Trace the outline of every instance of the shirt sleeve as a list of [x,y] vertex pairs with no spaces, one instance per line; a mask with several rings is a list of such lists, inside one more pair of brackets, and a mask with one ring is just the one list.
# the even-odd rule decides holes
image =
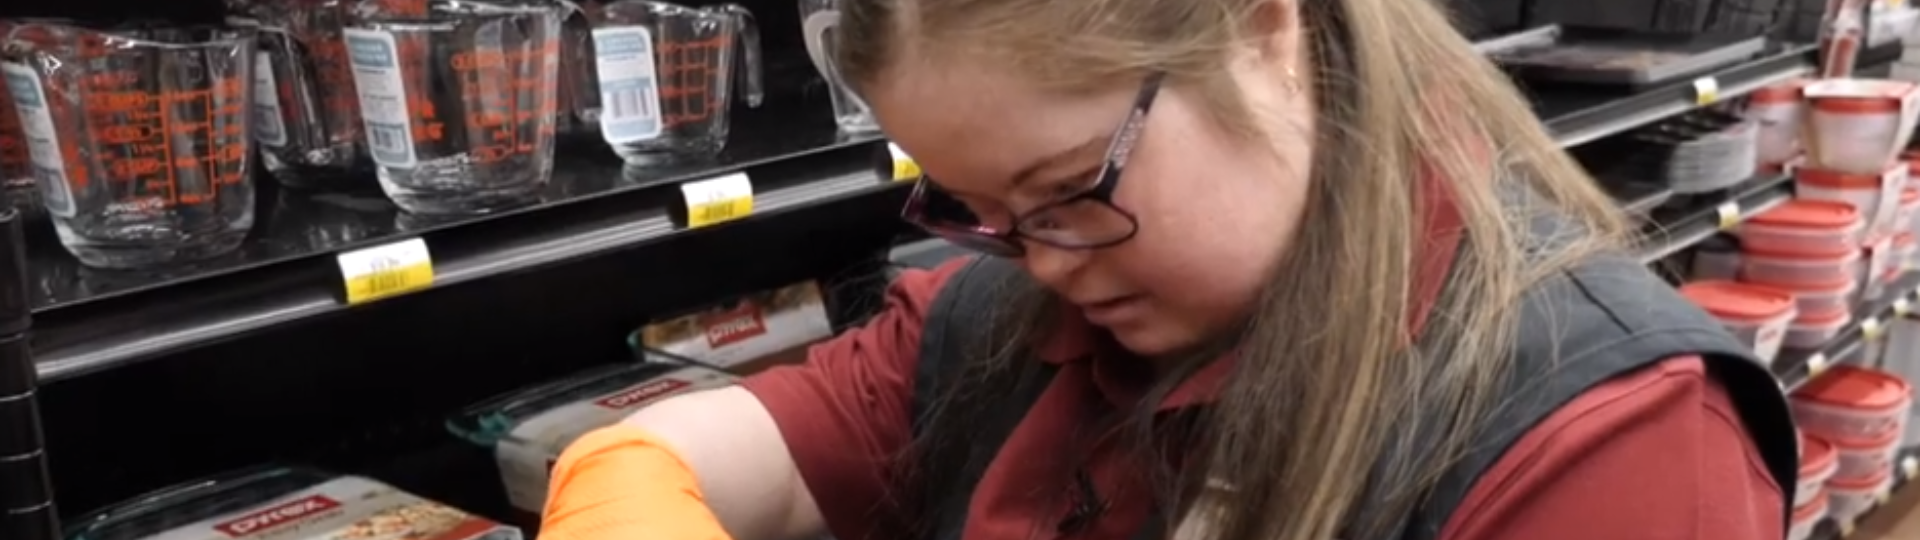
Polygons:
[[907,270],[889,287],[883,309],[865,324],[811,348],[804,364],[775,368],[748,378],[742,385],[764,404],[776,423],[799,471],[833,535],[844,540],[900,537],[885,529],[896,522],[884,513],[890,463],[905,449],[911,440],[909,413],[923,325],[928,311],[943,284],[965,261],[952,261],[932,271]]
[[1445,540],[1617,540],[1743,540],[1784,537],[1783,498],[1723,387],[1709,377],[1700,357],[1686,356],[1671,359],[1589,390],[1525,435],[1477,481],[1439,536]]

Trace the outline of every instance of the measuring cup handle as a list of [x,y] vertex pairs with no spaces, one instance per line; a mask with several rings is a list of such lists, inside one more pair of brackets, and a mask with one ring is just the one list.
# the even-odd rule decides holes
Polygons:
[[738,30],[739,43],[744,61],[740,67],[738,83],[742,84],[746,103],[751,107],[758,107],[764,98],[763,66],[760,34],[755,18],[747,8],[738,4],[729,3],[716,7],[731,17]]

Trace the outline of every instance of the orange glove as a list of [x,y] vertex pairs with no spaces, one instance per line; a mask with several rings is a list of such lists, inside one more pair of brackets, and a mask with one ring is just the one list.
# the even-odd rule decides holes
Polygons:
[[712,511],[706,505],[693,472],[680,456],[657,436],[639,427],[616,425],[591,432],[574,442],[563,454],[554,468],[540,536],[542,540],[731,540]]

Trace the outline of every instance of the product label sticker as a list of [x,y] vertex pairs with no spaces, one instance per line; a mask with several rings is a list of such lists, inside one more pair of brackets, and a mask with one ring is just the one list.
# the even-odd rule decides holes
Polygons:
[[37,73],[28,66],[12,62],[0,63],[0,73],[3,73],[18,116],[22,135],[26,139],[33,176],[43,195],[43,203],[50,214],[60,217],[73,217],[77,212],[77,206],[69,182],[60,141],[47,98]]
[[518,539],[520,535],[516,529],[472,515],[455,508],[416,496],[367,478],[347,476],[338,478],[276,498],[266,499],[208,519],[171,527],[143,538],[147,540],[355,540],[400,539],[435,540]]
[[549,486],[552,467],[562,451],[575,440],[589,432],[616,423],[644,405],[678,394],[727,386],[738,380],[731,375],[700,367],[690,367],[672,371],[620,389],[580,399],[524,418],[495,447],[496,460],[510,505],[534,515],[542,512]]
[[655,139],[664,132],[664,123],[660,110],[659,85],[655,61],[653,40],[649,29],[638,26],[593,29],[592,34],[601,101],[600,121],[603,138],[610,144],[631,143]]
[[696,228],[720,223],[746,217],[754,211],[754,196],[751,181],[745,172],[738,172],[711,179],[681,183],[680,187],[687,204],[689,228]]
[[254,107],[253,111],[255,140],[264,145],[273,146],[284,146],[287,142],[287,133],[271,58],[268,52],[260,51],[255,54],[253,85]]
[[378,165],[405,168],[416,166],[417,158],[414,149],[408,100],[400,62],[399,48],[393,34],[381,31],[349,28],[345,30],[345,39],[371,155]]

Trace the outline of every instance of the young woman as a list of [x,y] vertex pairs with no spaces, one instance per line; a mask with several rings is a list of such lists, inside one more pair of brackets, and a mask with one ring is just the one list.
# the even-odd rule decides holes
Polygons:
[[1776,384],[1716,325],[1620,251],[1625,227],[1614,206],[1547,136],[1516,91],[1455,32],[1434,5],[1413,0],[844,0],[836,65],[863,90],[885,131],[930,173],[916,188],[905,217],[986,256],[899,279],[881,313],[863,327],[812,349],[807,364],[760,374],[738,387],[673,397],[577,442],[556,467],[543,540],[796,540],[830,532],[840,540],[1213,539],[1750,539],[1782,537],[1792,494],[1795,438]]

